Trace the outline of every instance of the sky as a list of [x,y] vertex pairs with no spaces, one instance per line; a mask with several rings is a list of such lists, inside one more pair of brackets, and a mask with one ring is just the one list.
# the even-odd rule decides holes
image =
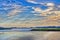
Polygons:
[[60,26],[60,0],[0,0],[0,26],[3,27],[30,27],[43,26]]

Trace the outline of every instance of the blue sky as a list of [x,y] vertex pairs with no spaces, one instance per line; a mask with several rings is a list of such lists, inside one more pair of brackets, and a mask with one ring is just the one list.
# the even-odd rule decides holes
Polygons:
[[[55,26],[53,25],[57,26],[60,26],[60,25],[59,21],[60,23],[59,19],[60,13],[59,15],[60,11],[59,8],[60,10],[60,0],[0,0],[0,26],[9,27],[16,27],[14,26],[18,27],[22,27],[21,26],[25,27],[36,26]],[[49,23],[49,21],[50,21],[50,22]]]

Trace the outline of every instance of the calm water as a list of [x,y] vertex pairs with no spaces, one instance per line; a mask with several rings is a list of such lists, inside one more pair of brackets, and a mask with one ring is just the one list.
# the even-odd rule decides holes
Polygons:
[[42,32],[0,32],[0,40],[47,40],[47,37],[53,33],[55,32],[44,32],[40,31]]
[[25,32],[32,30],[31,28],[16,28],[18,29],[14,28],[12,29],[6,29],[2,30],[4,29],[0,30],[0,32],[15,32],[13,31]]

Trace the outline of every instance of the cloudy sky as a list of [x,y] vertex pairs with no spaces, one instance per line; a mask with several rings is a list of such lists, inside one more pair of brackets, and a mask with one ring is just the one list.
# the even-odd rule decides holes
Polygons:
[[60,26],[60,0],[0,0],[0,26],[5,27],[30,27],[33,26],[31,27],[40,26]]

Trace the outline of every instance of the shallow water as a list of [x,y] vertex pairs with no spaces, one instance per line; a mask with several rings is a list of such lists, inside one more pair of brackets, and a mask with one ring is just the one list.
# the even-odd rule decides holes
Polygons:
[[[37,32],[38,31],[34,32],[0,32],[0,40],[49,40],[48,37],[53,34],[58,33],[60,32],[41,32],[43,31]],[[60,38],[60,33],[59,35]],[[50,37],[50,39],[51,39],[51,38]]]

